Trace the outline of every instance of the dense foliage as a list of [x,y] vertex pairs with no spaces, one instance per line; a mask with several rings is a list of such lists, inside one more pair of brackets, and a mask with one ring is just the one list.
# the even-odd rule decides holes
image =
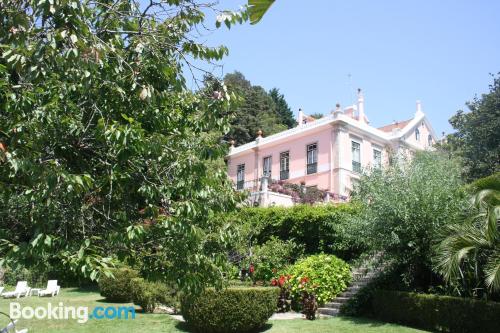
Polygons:
[[297,244],[304,247],[304,254],[313,254],[321,252],[331,253],[347,260],[357,256],[364,248],[364,240],[351,232],[350,227],[351,221],[359,212],[359,207],[348,203],[335,205],[297,205],[290,207],[244,208],[228,215],[227,219],[241,226],[241,239],[239,243],[242,247],[241,251],[247,251],[249,246],[263,244],[273,237],[286,241],[292,240]]
[[454,224],[446,226],[439,236],[440,241],[436,246],[435,264],[436,270],[442,274],[448,283],[458,285],[457,292],[470,296],[480,297],[486,294],[500,293],[500,237],[499,233],[500,219],[500,191],[495,189],[500,187],[500,182],[497,175],[484,179],[480,179],[469,187],[476,189],[481,188],[471,196],[470,209],[464,219]]
[[410,293],[380,290],[376,292],[373,302],[373,312],[376,318],[385,321],[403,324],[427,330],[433,331],[474,333],[479,332],[489,333],[498,332],[498,318],[500,318],[500,303],[482,301],[465,298]]
[[363,206],[361,217],[353,226],[352,232],[365,239],[373,250],[383,252],[385,262],[394,264],[402,268],[403,280],[408,286],[427,289],[432,283],[439,282],[439,277],[432,273],[432,247],[435,235],[446,225],[457,220],[464,206],[464,202],[461,185],[459,164],[443,155],[435,152],[419,152],[410,160],[396,159],[387,168],[374,170],[362,176],[352,198]]
[[241,268],[245,269],[251,266],[253,267],[253,271],[250,276],[253,281],[267,283],[276,275],[277,271],[280,271],[297,260],[303,254],[303,246],[296,244],[293,240],[283,241],[275,237],[271,237],[268,241],[260,245],[254,245],[252,248],[251,254],[243,254],[244,258],[240,263]]
[[480,178],[500,171],[500,125],[500,76],[495,76],[490,87],[490,91],[478,98],[478,96],[466,104],[470,112],[459,111],[450,119],[450,123],[456,131],[447,137],[447,143],[445,147],[462,157],[464,165],[464,176],[469,180]]
[[140,305],[144,312],[152,312],[160,305],[168,306],[174,308],[178,307],[176,291],[172,288],[168,287],[165,283],[148,281],[141,278],[135,278],[131,280],[132,292],[132,300],[134,304]]
[[346,289],[351,280],[351,275],[350,266],[342,260],[332,255],[318,254],[299,260],[293,265],[287,268],[282,274],[288,278],[286,282],[290,287],[291,296],[294,301],[301,302],[311,294],[314,294],[319,306],[331,300],[336,296]]
[[254,331],[264,326],[267,321],[275,311],[279,290],[275,288],[251,287],[249,288],[230,288],[219,291],[209,289],[198,295],[186,295],[181,298],[181,311],[184,318],[191,327],[198,332],[211,333],[248,332]]
[[252,85],[239,71],[225,75],[224,82],[229,90],[237,94],[241,99],[238,105],[233,104],[235,116],[232,120],[230,130],[226,137],[229,140],[235,140],[237,146],[255,140],[258,131],[261,129],[266,136],[282,131],[295,125],[292,114],[283,96],[275,89],[269,93],[261,87]]
[[132,297],[134,288],[133,283],[133,279],[138,278],[140,273],[130,268],[118,268],[109,270],[110,276],[104,275],[99,279],[99,288],[101,296],[105,297],[107,301],[116,302],[128,302],[132,300]]
[[[225,259],[224,249],[232,234],[226,226],[211,224],[210,219],[214,213],[232,209],[236,202],[222,159],[229,146],[219,139],[228,131],[231,112],[228,104],[231,94],[220,84],[206,87],[193,94],[186,87],[184,74],[195,57],[199,62],[219,60],[228,52],[225,47],[210,47],[197,43],[197,29],[202,29],[206,11],[220,12],[212,4],[183,0],[154,1],[143,9],[133,0],[94,1],[55,1],[1,0],[0,8],[0,170],[0,266],[21,264],[42,270],[50,266],[95,280],[118,259],[123,259],[138,254],[147,259],[144,270],[171,280],[180,280],[183,288],[202,288],[203,284],[219,282]],[[246,13],[226,14],[222,20],[227,25],[247,18]]]

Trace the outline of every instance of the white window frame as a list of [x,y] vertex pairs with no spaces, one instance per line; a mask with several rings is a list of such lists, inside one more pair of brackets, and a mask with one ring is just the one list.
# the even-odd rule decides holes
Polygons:
[[[318,157],[318,142],[314,142],[306,145],[306,173],[307,175],[317,173]],[[309,148],[313,146],[314,146],[314,149],[309,150],[311,149]],[[311,160],[310,157],[310,152],[312,153],[311,156]]]
[[[290,152],[289,150],[280,153],[280,180],[284,180],[289,179],[290,165]],[[286,171],[286,177],[283,177],[283,176]]]
[[[236,174],[237,189],[244,189],[245,177],[245,163],[243,163],[237,165],[237,176]],[[241,184],[243,185],[240,185]]]
[[[377,148],[373,148],[373,167],[376,168],[380,168],[382,165],[382,150],[381,150]],[[376,157],[377,154],[375,153],[378,153],[378,160]]]
[[[272,170],[272,155],[268,155],[270,156],[265,156],[263,159],[263,176],[266,177],[271,178]],[[266,170],[266,166],[268,167],[268,170]],[[266,165],[266,161],[268,161],[267,165]]]
[[[355,140],[352,140],[351,138],[351,158],[352,164],[351,162],[352,171],[355,172],[359,173],[361,170],[361,143]],[[354,144],[358,145],[358,158],[357,162],[355,159],[354,150]],[[355,163],[358,163],[359,165],[359,170],[356,170]]]

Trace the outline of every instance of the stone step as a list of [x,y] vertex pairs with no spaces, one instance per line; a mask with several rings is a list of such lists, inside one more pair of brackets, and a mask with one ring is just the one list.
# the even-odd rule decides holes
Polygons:
[[350,286],[359,286],[363,287],[367,285],[370,282],[368,281],[355,281],[351,283]]
[[337,297],[332,301],[336,302],[341,303],[345,303],[350,299],[347,297],[339,297],[341,296]]
[[340,294],[339,295],[340,297],[344,297],[349,298],[355,295],[357,293],[355,292],[349,291],[345,291]]
[[319,308],[318,311],[321,315],[333,316],[337,316],[339,313],[339,309],[325,308]]
[[340,308],[343,303],[337,302],[328,302],[326,303],[325,304],[325,308],[340,309]]
[[352,289],[357,290],[362,289],[367,286],[366,285],[366,284],[361,285],[355,284],[357,285],[351,285],[346,289]]

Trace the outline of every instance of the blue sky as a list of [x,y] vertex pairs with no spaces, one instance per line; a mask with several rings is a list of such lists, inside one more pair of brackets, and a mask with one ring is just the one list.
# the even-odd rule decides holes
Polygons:
[[[236,26],[230,30],[220,29],[204,37],[208,45],[225,44],[231,52],[222,62],[224,74],[238,69],[253,83],[268,89],[278,87],[296,114],[299,107],[307,113],[328,113],[338,101],[344,106],[352,104],[355,88],[362,88],[365,94],[367,115],[374,127],[413,117],[416,102],[418,98],[437,133],[453,131],[447,120],[458,110],[466,108],[464,103],[478,94],[486,92],[492,80],[488,73],[500,72],[500,0],[385,1],[355,0],[277,0],[259,24]],[[224,8],[237,9],[245,0],[225,0],[221,3]]]

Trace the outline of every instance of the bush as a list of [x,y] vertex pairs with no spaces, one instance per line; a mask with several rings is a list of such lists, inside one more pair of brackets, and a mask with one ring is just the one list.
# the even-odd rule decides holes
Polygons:
[[131,268],[118,268],[110,270],[113,276],[107,276],[103,275],[99,280],[99,288],[101,296],[105,297],[107,301],[116,302],[130,302],[132,299],[133,288],[132,283],[132,279],[139,277],[139,273]]
[[369,170],[360,177],[352,197],[354,202],[359,202],[363,208],[360,218],[353,222],[353,229],[358,230],[358,237],[364,237],[373,252],[383,252],[383,260],[406,268],[401,277],[408,287],[425,290],[435,283],[440,281],[433,272],[432,258],[434,253],[432,246],[438,233],[447,225],[459,219],[466,203],[460,175],[460,165],[457,161],[437,152],[424,151],[418,152],[410,159],[396,158],[386,167],[382,169]]
[[473,193],[486,189],[493,189],[499,191],[500,191],[500,171],[489,176],[475,180],[475,181],[467,185],[466,184],[466,188],[469,192]]
[[153,312],[158,305],[166,305],[174,308],[178,308],[176,300],[176,291],[165,284],[160,282],[153,282],[145,280],[141,278],[134,278],[132,281],[132,300],[134,304],[140,305],[144,312]]
[[281,271],[287,266],[293,263],[296,259],[302,255],[304,248],[296,244],[292,240],[284,241],[272,236],[271,239],[261,245],[257,245],[252,248],[252,256],[247,257],[242,263],[242,267],[246,268],[251,265],[255,268],[251,275],[252,281],[261,281],[268,282],[276,275],[277,271]]
[[392,291],[379,290],[374,293],[373,306],[373,312],[377,319],[412,326],[423,329],[436,331],[451,332],[482,332],[480,333],[498,332],[498,320],[500,317],[500,303],[475,300],[474,299],[411,293]]
[[301,302],[302,291],[305,289],[310,293],[314,294],[319,305],[323,305],[326,302],[331,300],[344,290],[346,289],[351,280],[351,275],[350,266],[342,260],[332,255],[321,254],[308,257],[298,261],[292,266],[285,270],[284,276],[290,276],[287,282],[291,287],[291,297],[297,303]]
[[251,287],[253,288],[230,288],[219,291],[212,289],[207,289],[199,295],[186,295],[181,298],[181,311],[184,318],[191,327],[198,332],[213,333],[240,332],[249,332],[263,327],[269,318],[275,311],[279,290],[278,288]]
[[231,214],[227,217],[236,224],[240,224],[244,239],[242,243],[246,244],[250,241],[257,244],[263,244],[275,237],[285,241],[292,240],[297,244],[304,245],[304,254],[314,254],[322,252],[334,254],[347,260],[358,256],[365,248],[363,239],[350,232],[349,226],[352,217],[358,214],[359,210],[358,206],[347,203],[335,205],[297,205],[290,207],[245,208]]

